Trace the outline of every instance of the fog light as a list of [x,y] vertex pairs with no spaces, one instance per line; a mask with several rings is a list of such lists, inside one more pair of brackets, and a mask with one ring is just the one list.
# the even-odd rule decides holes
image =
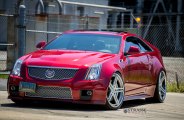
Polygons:
[[92,95],[92,91],[88,90],[87,93],[88,96],[91,96]]
[[91,90],[81,90],[80,99],[83,100],[91,100],[92,99],[93,91]]
[[16,90],[15,86],[11,86],[10,88],[13,92],[14,91]]

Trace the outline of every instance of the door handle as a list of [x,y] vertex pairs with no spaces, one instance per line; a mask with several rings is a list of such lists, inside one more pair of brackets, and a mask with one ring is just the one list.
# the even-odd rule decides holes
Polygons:
[[147,57],[148,59],[148,69],[151,70],[153,64],[152,59],[152,55],[151,57],[148,53]]
[[149,60],[149,65],[152,65],[153,64],[152,60]]

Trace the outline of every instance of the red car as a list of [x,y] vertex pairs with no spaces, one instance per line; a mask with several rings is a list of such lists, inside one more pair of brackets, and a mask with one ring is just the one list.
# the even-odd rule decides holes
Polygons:
[[134,34],[125,32],[117,33],[119,32],[87,31],[71,31],[65,32],[47,44],[42,41],[35,46],[40,50],[25,55],[17,60],[11,73],[8,80],[8,98],[9,98],[16,103],[22,103],[28,100],[54,100],[71,102],[75,103],[92,104],[103,104],[109,109],[119,109],[122,105],[124,101],[143,98],[151,99],[157,102],[163,102],[166,96],[166,74],[161,55],[158,49],[149,43]]

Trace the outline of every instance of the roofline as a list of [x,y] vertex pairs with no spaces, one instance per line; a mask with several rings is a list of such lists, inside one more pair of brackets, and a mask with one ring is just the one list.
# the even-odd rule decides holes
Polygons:
[[65,31],[67,32],[84,32],[82,31],[87,32],[85,31],[92,32],[110,32],[119,34],[122,33],[129,33],[126,31],[117,30],[109,29],[100,29],[102,30],[96,29],[76,29],[72,30]]
[[133,34],[125,31],[114,31],[110,30],[112,31],[108,30],[104,30],[92,29],[82,30],[84,29],[79,30],[81,29],[77,30],[69,30],[62,33],[86,33],[93,34],[97,33],[101,34],[114,35],[119,35],[117,36],[125,34],[129,33],[127,34]]

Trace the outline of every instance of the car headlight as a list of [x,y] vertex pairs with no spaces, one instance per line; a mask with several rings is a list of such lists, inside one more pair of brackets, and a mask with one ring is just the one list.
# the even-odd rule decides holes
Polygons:
[[20,74],[22,63],[23,61],[18,59],[15,63],[14,67],[12,71],[12,75],[20,76]]
[[86,77],[87,80],[95,80],[99,79],[101,70],[101,64],[95,64],[91,66]]

